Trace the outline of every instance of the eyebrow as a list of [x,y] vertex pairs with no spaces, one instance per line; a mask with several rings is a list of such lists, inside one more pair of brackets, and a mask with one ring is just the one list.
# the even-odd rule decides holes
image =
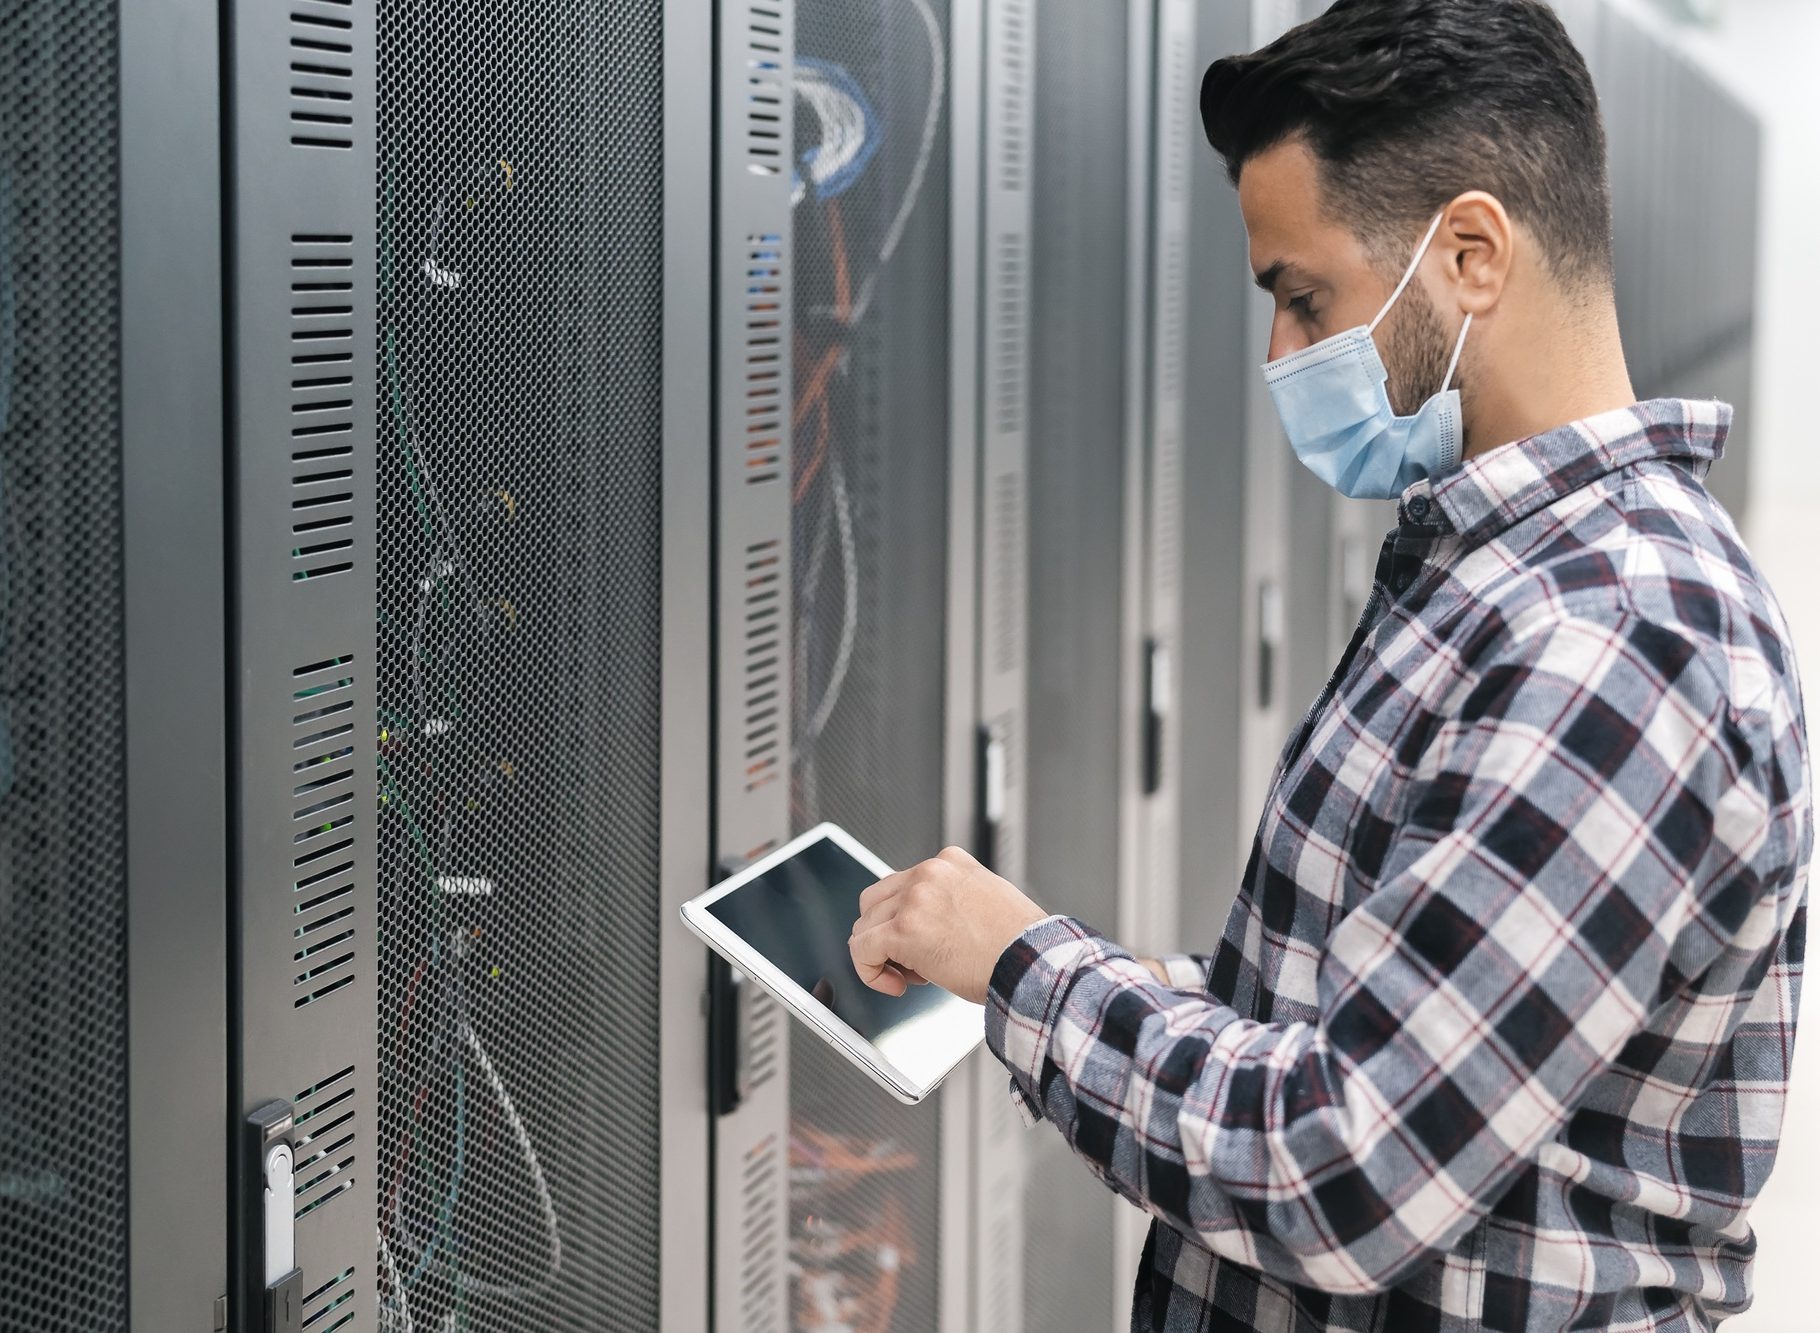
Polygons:
[[1254,276],[1254,280],[1257,286],[1265,292],[1274,293],[1277,284],[1288,266],[1286,261],[1278,261]]

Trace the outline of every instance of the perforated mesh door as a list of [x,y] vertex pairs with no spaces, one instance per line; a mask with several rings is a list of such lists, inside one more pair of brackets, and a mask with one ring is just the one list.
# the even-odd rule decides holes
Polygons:
[[[1033,239],[1029,730],[1030,734],[1028,867],[1032,893],[1051,910],[1078,916],[1110,932],[1118,928],[1121,723],[1129,722],[1121,702],[1123,506],[1125,502],[1128,92],[1126,8],[1096,0],[1045,0],[1036,40],[1035,227]],[[1093,1179],[1051,1129],[1031,1135],[1025,1220],[1026,1329],[1111,1327],[1113,1319],[1113,1196]]]
[[[792,532],[796,599],[792,821],[799,830],[825,818],[839,822],[896,865],[922,859],[940,848],[948,428],[947,11],[945,0],[802,0],[797,11],[797,163],[802,182],[795,225],[795,470]],[[792,1246],[801,1268],[792,1297],[797,1328],[860,1327],[925,1330],[936,1326],[937,1116],[933,1107],[902,1109],[818,1042],[792,1046]],[[863,146],[840,173],[813,157],[836,139],[835,125],[863,135]]]
[[99,0],[23,0],[0,9],[0,1327],[37,1330],[119,1329],[126,1325],[126,1204],[118,1136],[93,1127],[119,1124],[126,1110],[125,914],[122,588],[115,5]]
[[655,1329],[658,1325],[658,1101],[661,183],[661,6],[657,0],[578,0],[481,8],[384,0],[379,4],[380,464],[380,1143],[381,1327],[429,1329]]

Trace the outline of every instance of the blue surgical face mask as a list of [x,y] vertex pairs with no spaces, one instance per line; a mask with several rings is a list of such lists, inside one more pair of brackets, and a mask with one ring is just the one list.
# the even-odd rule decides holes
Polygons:
[[1443,474],[1461,462],[1463,437],[1460,396],[1451,386],[1472,320],[1467,316],[1440,392],[1426,401],[1414,416],[1397,417],[1387,394],[1387,375],[1372,334],[1408,287],[1440,226],[1442,215],[1437,215],[1402,280],[1371,324],[1340,333],[1264,366],[1265,379],[1290,442],[1300,460],[1324,481],[1349,498],[1394,499],[1415,482]]

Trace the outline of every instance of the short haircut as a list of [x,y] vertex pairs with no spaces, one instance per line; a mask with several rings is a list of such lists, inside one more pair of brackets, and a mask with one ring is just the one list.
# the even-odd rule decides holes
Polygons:
[[1451,199],[1473,188],[1491,192],[1537,238],[1548,268],[1565,287],[1612,284],[1611,208],[1605,136],[1591,74],[1557,15],[1543,0],[1338,0],[1325,13],[1255,52],[1222,59],[1208,68],[1201,89],[1202,125],[1236,185],[1247,161],[1287,140],[1302,139],[1320,164],[1326,211],[1358,234],[1379,262],[1401,264],[1422,227]]

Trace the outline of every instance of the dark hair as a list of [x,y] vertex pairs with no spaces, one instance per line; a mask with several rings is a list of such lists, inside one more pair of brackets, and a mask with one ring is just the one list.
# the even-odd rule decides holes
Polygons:
[[1485,189],[1537,237],[1550,270],[1568,284],[1612,281],[1611,210],[1604,132],[1589,68],[1551,7],[1540,0],[1337,0],[1326,13],[1255,52],[1222,59],[1206,70],[1200,108],[1207,135],[1236,184],[1248,160],[1290,138],[1303,138],[1320,164],[1327,208],[1346,221],[1381,262],[1401,264],[1422,225],[1460,192]]

